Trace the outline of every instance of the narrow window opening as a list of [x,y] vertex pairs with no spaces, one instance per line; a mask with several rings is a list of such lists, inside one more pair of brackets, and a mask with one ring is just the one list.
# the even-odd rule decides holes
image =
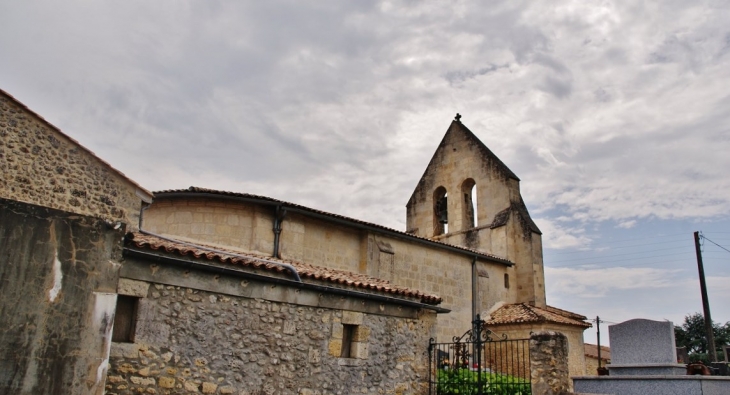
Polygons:
[[357,326],[358,325],[353,325],[343,324],[343,328],[342,345],[340,358],[352,358],[352,341],[355,336],[354,336]]
[[118,295],[114,320],[112,338],[112,342],[117,342],[130,343],[134,342],[134,336],[137,318],[137,310],[139,298],[125,295]]
[[509,288],[509,276],[506,272],[504,275],[504,284],[505,288]]
[[476,182],[470,178],[464,181],[461,186],[463,196],[462,219],[463,217],[462,228],[463,230],[467,230],[477,226],[477,208],[476,204],[477,200],[476,191]]
[[472,215],[472,227],[477,227],[478,225],[478,209],[477,190],[476,185],[474,185],[471,190]]

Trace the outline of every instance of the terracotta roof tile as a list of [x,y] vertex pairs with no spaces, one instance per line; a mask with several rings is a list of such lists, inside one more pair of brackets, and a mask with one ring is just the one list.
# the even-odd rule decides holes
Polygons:
[[412,289],[395,285],[386,280],[376,278],[361,274],[321,267],[301,262],[277,259],[272,257],[265,257],[243,252],[214,247],[217,251],[207,251],[205,246],[200,245],[199,248],[186,242],[170,240],[138,232],[126,234],[126,248],[142,249],[157,251],[183,256],[190,256],[196,259],[215,261],[225,264],[237,265],[279,273],[288,272],[286,268],[271,262],[278,262],[288,264],[294,267],[302,279],[312,279],[345,286],[375,291],[397,296],[416,299],[425,304],[438,305],[443,301],[441,297]]
[[[594,344],[584,343],[585,356],[586,356],[598,359],[598,346]],[[611,351],[609,347],[605,346],[601,346],[601,359],[604,361],[610,361],[611,357]]]
[[288,207],[315,214],[356,224],[363,225],[381,230],[386,232],[395,233],[402,237],[408,238],[417,241],[424,241],[435,244],[464,251],[466,253],[477,254],[508,265],[512,265],[512,262],[504,258],[477,250],[468,248],[414,235],[409,233],[372,223],[337,214],[335,214],[301,205],[264,196],[251,194],[217,190],[192,186],[187,189],[179,189],[156,191],[154,193],[155,199],[160,199],[172,195],[194,193],[224,196],[235,198],[250,199],[266,202],[282,204]]
[[503,325],[521,323],[540,323],[544,322],[578,326],[586,328],[593,326],[589,323],[583,321],[586,317],[563,310],[548,306],[545,309],[524,303],[518,303],[516,304],[507,304],[502,306],[490,314],[489,320],[486,320],[487,325]]

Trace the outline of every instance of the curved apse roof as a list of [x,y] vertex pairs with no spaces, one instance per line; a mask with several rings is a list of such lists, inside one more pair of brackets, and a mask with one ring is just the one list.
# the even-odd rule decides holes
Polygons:
[[153,192],[156,199],[180,197],[193,197],[193,195],[206,196],[213,198],[223,198],[253,201],[260,204],[281,205],[290,210],[294,210],[302,214],[312,216],[355,227],[365,227],[380,232],[389,234],[400,238],[431,245],[435,247],[447,249],[508,266],[513,266],[512,262],[504,258],[488,253],[418,236],[391,228],[341,215],[328,212],[285,201],[258,195],[216,190],[192,186],[187,189],[167,190]]

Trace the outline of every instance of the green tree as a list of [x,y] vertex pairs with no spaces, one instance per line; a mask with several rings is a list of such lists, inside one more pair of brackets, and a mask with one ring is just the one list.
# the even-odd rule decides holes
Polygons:
[[[701,361],[707,363],[709,362],[707,339],[705,330],[703,314],[695,313],[685,316],[683,326],[675,326],[675,333],[676,345],[679,347],[686,347],[691,362]],[[713,322],[713,332],[718,360],[724,360],[724,356],[722,350],[722,346],[730,344],[730,321],[723,325]]]

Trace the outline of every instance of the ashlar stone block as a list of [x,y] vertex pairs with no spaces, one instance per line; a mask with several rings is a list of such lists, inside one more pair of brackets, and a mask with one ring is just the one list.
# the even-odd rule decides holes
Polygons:
[[371,331],[371,329],[365,326],[360,325],[356,328],[353,334],[353,339],[351,339],[355,342],[367,342],[369,338]]
[[340,339],[333,339],[329,341],[328,348],[328,354],[331,356],[339,357],[342,351],[342,340]]
[[343,325],[340,323],[334,322],[336,323],[332,323],[332,331],[331,338],[334,339],[342,339],[343,337]]
[[146,297],[150,284],[146,282],[131,279],[121,278],[119,281],[117,288],[117,293],[121,295],[131,296],[138,297]]
[[353,342],[351,345],[351,353],[353,358],[360,359],[368,359],[368,350],[369,348],[368,343],[362,342]]
[[342,316],[342,324],[355,325],[362,325],[363,321],[363,313],[350,311],[343,311]]

